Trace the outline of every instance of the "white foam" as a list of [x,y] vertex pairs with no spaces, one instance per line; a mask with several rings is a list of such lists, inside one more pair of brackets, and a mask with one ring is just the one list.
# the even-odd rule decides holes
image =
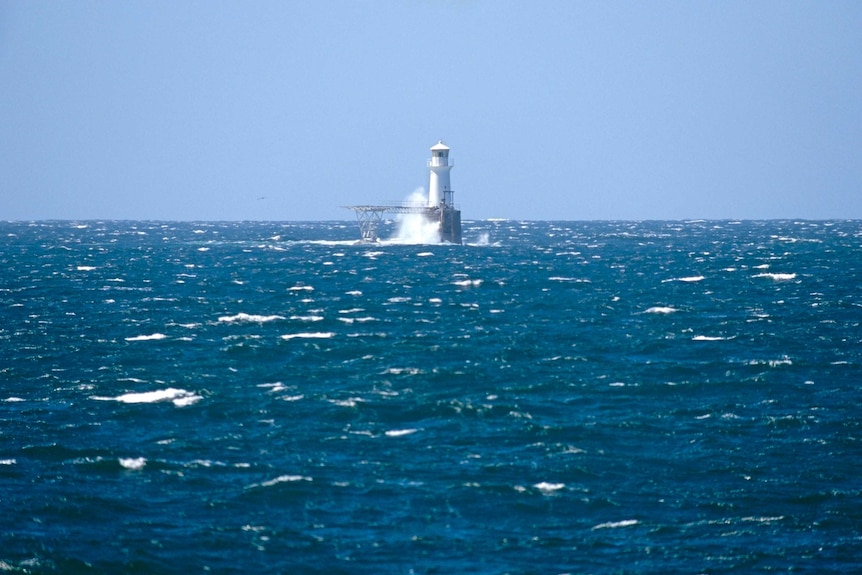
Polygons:
[[550,281],[554,281],[576,283],[591,283],[590,280],[579,278],[568,277],[562,276],[553,276],[548,278]]
[[676,281],[689,283],[701,281],[705,279],[705,276],[689,276],[685,277],[675,278],[670,279],[662,280],[662,283]]
[[333,404],[342,407],[356,407],[358,403],[362,403],[366,401],[361,398],[350,398],[345,400],[327,400]]
[[476,287],[480,286],[484,280],[478,279],[471,280],[469,279],[462,280],[453,282],[453,286],[454,285],[461,287]]
[[740,520],[747,522],[767,523],[771,523],[784,520],[784,516],[765,516],[761,517],[750,516],[744,517]]
[[94,266],[77,266],[77,271],[92,271],[98,269]]
[[775,281],[787,281],[792,280],[796,278],[796,273],[761,273],[751,276],[754,278],[769,278]]
[[288,291],[314,291],[314,288],[311,286],[302,285],[300,286],[294,286],[290,288],[288,288]]
[[727,337],[715,336],[697,335],[692,337],[692,341],[723,341],[728,339]]
[[615,528],[626,527],[636,525],[640,522],[634,519],[629,519],[616,522],[608,522],[599,524],[592,527],[593,530],[602,529]]
[[434,252],[421,252],[415,255],[417,255],[417,257],[427,257],[435,255],[432,253]]
[[223,316],[218,318],[218,321],[224,323],[263,323],[285,319],[285,317],[278,315],[259,315],[243,313],[239,313],[232,316]]
[[258,384],[257,387],[270,388],[270,393],[278,392],[287,389],[283,383],[279,382],[273,383]]
[[659,314],[670,314],[679,311],[678,309],[672,307],[666,306],[655,306],[647,309],[642,313]]
[[389,430],[385,431],[385,435],[389,437],[399,437],[412,434],[417,432],[417,429],[401,429],[399,430]]
[[103,401],[117,401],[123,403],[133,404],[142,403],[152,403],[166,401],[171,401],[178,407],[184,407],[190,405],[202,399],[202,397],[186,390],[173,388],[166,389],[147,392],[129,393],[114,397],[110,397],[92,396],[91,399]]
[[352,290],[344,293],[347,295],[356,296],[360,296],[364,293],[358,290]]
[[303,333],[288,334],[282,335],[279,337],[284,340],[301,339],[324,339],[333,337],[335,334],[332,332],[307,332]]
[[146,341],[166,339],[167,335],[160,333],[154,333],[154,334],[129,337],[125,338],[125,341],[133,342],[138,341]]
[[793,364],[792,360],[786,356],[780,359],[766,360],[752,360],[748,362],[748,365],[754,366],[759,365],[767,365],[770,367],[788,366]]
[[17,460],[15,459],[0,459],[0,465],[13,465],[17,464]]
[[397,375],[401,375],[405,374],[410,375],[418,375],[424,372],[418,368],[412,367],[401,368],[397,367],[392,367],[387,369],[382,373],[386,374]]
[[147,461],[143,456],[138,458],[119,458],[119,462],[121,466],[127,469],[132,470],[140,470],[144,468],[147,462]]
[[8,402],[23,402],[26,400],[24,399],[16,396],[12,396],[7,398],[3,401]]
[[178,407],[186,407],[192,405],[202,399],[202,397],[197,395],[192,394],[184,397],[178,397],[173,400],[174,405]]
[[533,487],[545,493],[557,491],[565,488],[565,483],[557,483],[541,482],[534,485]]
[[290,317],[291,320],[297,321],[312,322],[321,321],[325,318],[323,316],[313,315],[299,316],[295,315]]
[[310,477],[299,475],[282,475],[271,480],[263,482],[260,485],[263,487],[269,487],[275,485],[279,483],[289,482],[308,481],[312,481],[314,480]]

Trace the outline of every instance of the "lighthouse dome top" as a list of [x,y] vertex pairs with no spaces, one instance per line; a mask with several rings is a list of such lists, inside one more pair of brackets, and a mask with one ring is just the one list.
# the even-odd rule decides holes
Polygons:
[[442,140],[439,140],[437,144],[436,144],[429,149],[432,151],[438,151],[447,150],[447,152],[450,148],[444,144],[443,145]]

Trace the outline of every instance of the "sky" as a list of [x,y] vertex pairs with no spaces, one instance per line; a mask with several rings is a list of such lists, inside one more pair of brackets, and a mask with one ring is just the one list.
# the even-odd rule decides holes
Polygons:
[[451,149],[453,190],[464,219],[580,220],[862,218],[862,1],[742,1],[404,0],[240,1],[53,2],[0,0],[0,220],[95,219],[308,221],[354,219],[342,206],[400,201],[428,183],[429,148],[442,139]]

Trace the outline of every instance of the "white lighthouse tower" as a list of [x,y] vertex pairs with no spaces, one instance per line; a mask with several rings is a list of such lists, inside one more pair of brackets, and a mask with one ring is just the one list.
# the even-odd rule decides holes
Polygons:
[[450,182],[450,171],[453,166],[449,162],[449,154],[450,148],[444,144],[441,139],[438,143],[431,147],[432,156],[428,163],[430,174],[428,206],[434,208],[445,206],[452,207],[452,192]]

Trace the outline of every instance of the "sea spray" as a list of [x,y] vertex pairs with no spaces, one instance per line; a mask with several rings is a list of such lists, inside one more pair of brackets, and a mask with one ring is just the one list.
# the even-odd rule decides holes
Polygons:
[[[441,240],[439,222],[427,219],[424,214],[418,213],[399,214],[397,229],[390,241],[399,244],[440,244]],[[427,197],[424,187],[419,187],[405,199],[405,205],[416,206],[427,206]]]

